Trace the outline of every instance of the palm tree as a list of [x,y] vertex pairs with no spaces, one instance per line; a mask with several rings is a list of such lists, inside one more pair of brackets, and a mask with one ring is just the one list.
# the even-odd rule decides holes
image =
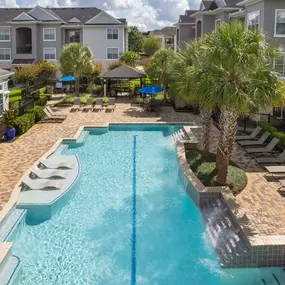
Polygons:
[[270,70],[268,66],[269,59],[272,59],[276,54],[277,50],[267,43],[263,34],[257,30],[250,31],[245,29],[241,23],[237,22],[232,23],[222,24],[217,30],[206,36],[202,43],[203,49],[202,56],[191,66],[186,69],[184,81],[188,82],[189,92],[194,99],[204,106],[214,106],[219,107],[221,111],[220,122],[219,121],[221,131],[216,160],[216,166],[218,170],[217,184],[222,185],[226,185],[229,161],[231,157],[234,145],[238,115],[249,113],[253,108],[257,108],[284,103],[285,101],[285,90],[284,83],[279,79],[279,75]]
[[60,58],[60,62],[61,68],[64,74],[73,74],[73,75],[75,79],[75,85],[76,83],[75,91],[76,95],[79,95],[79,78],[81,77],[85,70],[89,70],[92,69],[91,64],[92,57],[92,53],[90,49],[86,46],[79,43],[72,43],[68,45],[63,47],[62,53]]
[[[171,91],[174,95],[180,98],[187,103],[199,103],[199,97],[196,95],[200,93],[192,87],[196,86],[191,84],[193,80],[199,80],[199,73],[197,79],[195,74],[193,73],[191,68],[194,64],[198,68],[201,58],[203,58],[204,50],[202,40],[197,40],[184,45],[177,54],[176,60],[172,65],[172,70]],[[212,127],[212,113],[215,106],[210,104],[212,102],[202,102],[204,103],[199,105],[202,122],[202,151],[205,156],[208,152],[209,154],[211,137],[210,135]]]
[[148,66],[146,70],[146,72],[149,76],[150,78],[154,79],[158,79],[159,84],[165,89],[164,94],[164,98],[166,101],[166,92],[168,88],[170,79],[172,75],[171,76],[172,70],[172,65],[174,61],[175,57],[175,52],[172,50],[163,49],[156,52],[152,60]]

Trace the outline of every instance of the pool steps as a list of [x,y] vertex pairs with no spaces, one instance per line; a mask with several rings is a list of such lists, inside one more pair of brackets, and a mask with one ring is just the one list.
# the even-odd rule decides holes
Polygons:
[[13,284],[17,285],[20,276],[21,270],[21,262],[19,258],[19,257],[16,256],[11,254],[8,255],[7,262],[5,262],[3,267],[0,272],[0,277],[1,285],[13,285]]

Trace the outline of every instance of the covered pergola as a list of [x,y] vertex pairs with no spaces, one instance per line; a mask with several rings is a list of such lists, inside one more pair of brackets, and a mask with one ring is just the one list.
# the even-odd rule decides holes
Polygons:
[[115,80],[119,81],[120,80],[127,80],[140,79],[140,86],[142,89],[143,85],[143,80],[147,77],[145,72],[141,71],[129,66],[125,65],[124,65],[108,71],[104,73],[103,73],[98,77],[103,80],[104,88],[104,96],[108,95],[107,94],[107,85],[108,81]]

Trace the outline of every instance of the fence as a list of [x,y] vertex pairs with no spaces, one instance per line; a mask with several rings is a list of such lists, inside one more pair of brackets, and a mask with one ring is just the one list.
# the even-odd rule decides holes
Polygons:
[[9,108],[14,110],[16,115],[17,116],[21,116],[26,113],[26,110],[34,108],[35,104],[35,102],[39,99],[31,98],[26,98],[28,99],[24,99],[13,102],[8,105],[10,105]]

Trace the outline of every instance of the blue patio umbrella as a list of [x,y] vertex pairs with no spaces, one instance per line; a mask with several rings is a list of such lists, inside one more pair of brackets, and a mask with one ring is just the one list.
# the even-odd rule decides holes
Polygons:
[[141,89],[139,89],[139,92],[143,94],[148,94],[153,95],[164,91],[164,89],[160,87],[156,86],[147,86]]
[[71,76],[68,76],[64,77],[59,80],[61,82],[68,82],[75,81],[74,77],[70,75]]

